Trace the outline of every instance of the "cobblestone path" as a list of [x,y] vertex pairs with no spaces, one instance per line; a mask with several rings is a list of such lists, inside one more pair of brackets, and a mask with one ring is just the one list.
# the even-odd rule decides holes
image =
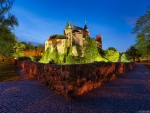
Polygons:
[[36,80],[32,79],[28,79],[15,82],[0,82],[0,113],[150,113],[150,69],[147,68],[141,64],[136,64],[136,66],[134,70],[132,70],[124,75],[112,81],[107,83],[102,86],[82,95],[71,100],[67,100],[63,97],[60,95],[58,95]]

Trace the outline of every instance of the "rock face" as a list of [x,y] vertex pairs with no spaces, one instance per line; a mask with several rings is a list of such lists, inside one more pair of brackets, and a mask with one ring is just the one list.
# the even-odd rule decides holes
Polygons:
[[62,95],[68,99],[72,99],[71,98],[76,96],[81,95],[86,92],[93,89],[94,88],[98,87],[104,83],[112,80],[116,78],[120,75],[121,75],[134,68],[135,64],[134,62],[128,63],[97,63],[83,64],[63,65],[50,64],[46,64],[31,62],[17,61],[17,67],[26,72],[30,74],[34,74],[37,80],[38,80],[47,86],[52,90],[53,90],[57,93]]

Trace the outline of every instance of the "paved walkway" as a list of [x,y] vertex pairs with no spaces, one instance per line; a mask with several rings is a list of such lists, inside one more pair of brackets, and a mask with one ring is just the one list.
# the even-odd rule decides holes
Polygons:
[[102,86],[91,91],[79,97],[77,97],[71,100],[67,100],[60,95],[56,94],[36,80],[32,79],[28,79],[15,82],[0,82],[0,113],[55,113],[150,113],[150,69],[147,68],[141,64],[137,64],[134,70],[132,70],[126,74],[112,81],[107,83]]

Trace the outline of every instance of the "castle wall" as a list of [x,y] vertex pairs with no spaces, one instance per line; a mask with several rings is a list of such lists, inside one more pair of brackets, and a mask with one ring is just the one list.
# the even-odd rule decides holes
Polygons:
[[63,52],[64,54],[65,44],[66,40],[65,42],[66,39],[57,39],[58,43],[59,41],[61,42],[57,44],[57,47],[58,53],[62,54]]
[[[63,52],[64,54],[64,49],[66,46],[66,40],[68,39],[57,39],[56,41],[57,45],[58,53],[62,54]],[[50,48],[51,53],[54,49],[53,46],[53,43],[56,43],[52,41],[56,40],[54,39],[52,40],[45,41],[45,50],[46,52],[47,48]]]
[[49,46],[49,41],[45,41],[45,52]]
[[68,47],[72,46],[72,29],[67,29],[66,31],[65,29],[65,34],[68,39]]
[[77,51],[76,46],[72,46],[72,53],[74,56],[78,56],[78,55]]
[[112,80],[134,68],[135,64],[134,62],[126,63],[119,62],[117,63],[95,63],[83,64],[63,65],[48,64],[44,64],[33,62],[31,62],[17,61],[17,67],[21,69],[23,71],[27,72],[27,73],[35,75],[37,80],[38,80],[57,93],[62,95],[67,98],[70,98],[84,94],[84,93],[89,91],[102,85],[102,84]]
[[77,41],[80,46],[83,46],[83,33],[76,33],[76,37]]

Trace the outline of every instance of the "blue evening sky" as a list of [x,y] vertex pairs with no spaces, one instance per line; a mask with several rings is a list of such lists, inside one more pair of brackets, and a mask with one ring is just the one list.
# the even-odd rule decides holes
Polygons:
[[43,44],[48,39],[50,35],[55,34],[62,34],[65,27],[67,20],[67,16],[70,23],[74,20],[75,25],[80,27],[84,27],[84,22],[86,17],[88,29],[89,27],[90,35],[93,39],[97,35],[101,34],[103,37],[103,42],[102,46],[105,51],[109,47],[115,47],[118,51],[123,52],[132,45],[135,44],[135,35],[131,33],[135,23],[139,16],[145,13],[148,5],[150,5],[150,0],[15,0],[11,12],[13,14],[17,17],[19,22],[19,26],[15,28],[15,33],[19,41],[30,42],[36,45],[39,44]]

